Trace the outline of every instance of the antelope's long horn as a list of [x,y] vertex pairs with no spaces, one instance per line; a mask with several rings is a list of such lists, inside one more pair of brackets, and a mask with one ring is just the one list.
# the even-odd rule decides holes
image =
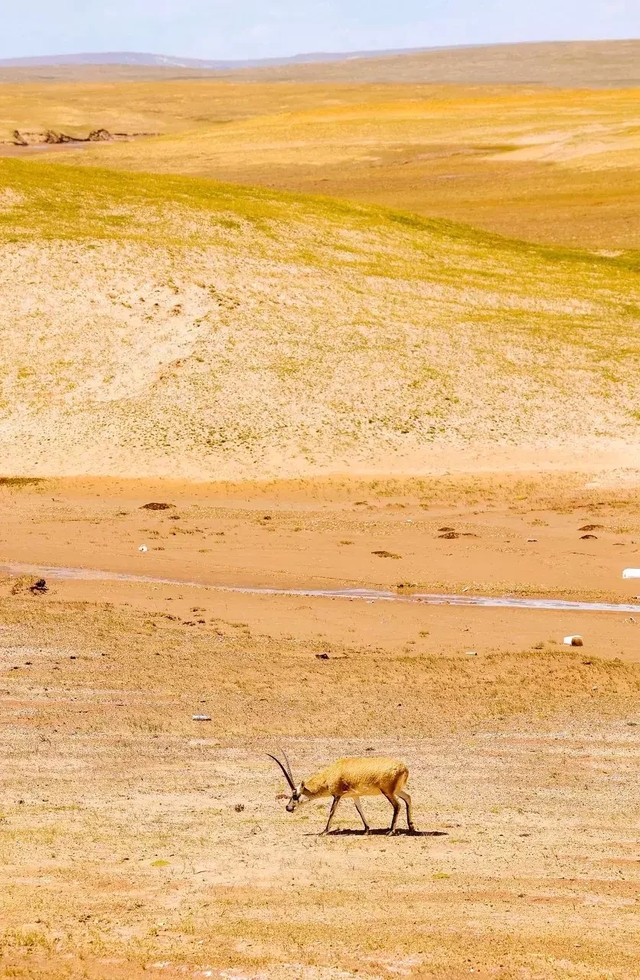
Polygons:
[[291,767],[287,756],[282,746],[280,750],[283,757],[287,771],[292,782],[295,783]]
[[279,759],[272,755],[267,753],[268,757],[272,759],[278,765],[291,789],[294,793],[296,788],[292,778],[285,767]]

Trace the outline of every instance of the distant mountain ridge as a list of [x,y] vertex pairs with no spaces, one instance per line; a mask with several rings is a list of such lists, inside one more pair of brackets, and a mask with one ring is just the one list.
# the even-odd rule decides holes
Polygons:
[[315,52],[279,58],[224,60],[209,60],[185,58],[140,52],[106,52],[24,57],[5,59],[0,59],[0,67],[25,67],[110,65],[181,68],[216,71],[249,68],[291,65],[305,63],[344,61],[352,59],[379,57],[413,53],[435,49],[421,48],[395,49],[338,53],[322,52]]
[[235,60],[204,60],[135,52],[115,52],[41,56],[0,60],[0,82],[168,80],[203,78],[242,81],[358,84],[385,83],[492,85],[544,85],[569,88],[640,88],[640,39],[595,41],[522,42],[448,47],[428,47],[335,53],[314,52],[279,58]]

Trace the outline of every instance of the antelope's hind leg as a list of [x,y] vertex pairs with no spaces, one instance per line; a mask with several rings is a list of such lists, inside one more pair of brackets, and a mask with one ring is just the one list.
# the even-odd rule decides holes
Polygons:
[[325,835],[329,833],[330,829],[337,807],[340,802],[341,797],[335,796],[333,800],[330,810],[326,826],[320,835]]
[[362,820],[364,827],[364,833],[365,835],[370,833],[370,827],[367,822],[364,812],[362,808],[360,798],[358,797],[353,797],[353,801],[356,808]]
[[395,795],[388,795],[384,794],[393,807],[394,811],[390,828],[387,835],[391,836],[396,833],[396,826],[401,806],[399,801]]
[[409,793],[404,790],[398,790],[397,795],[406,803],[407,819],[408,828],[410,832],[416,832],[416,828],[413,822],[412,813],[412,802]]

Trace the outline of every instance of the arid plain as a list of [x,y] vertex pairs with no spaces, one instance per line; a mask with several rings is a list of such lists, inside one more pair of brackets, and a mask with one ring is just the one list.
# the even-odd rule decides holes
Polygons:
[[[621,572],[640,563],[639,341],[640,307],[638,88],[630,46],[523,51],[524,81],[495,52],[452,63],[394,59],[218,78],[91,72],[33,78],[4,70],[0,102],[0,332],[0,739],[0,976],[53,978],[216,977],[222,980],[352,980],[362,978],[629,980],[639,977],[640,879],[640,710],[640,586]],[[419,835],[362,837],[357,813],[344,803],[334,835],[318,838],[327,806],[284,812],[284,780],[265,754],[283,747],[300,779],[341,755],[389,754],[407,761]],[[463,605],[474,598],[621,604],[618,611]],[[47,130],[83,137],[101,128],[127,139],[41,147]],[[389,805],[367,800],[364,807],[380,832],[389,823]],[[456,596],[441,606],[419,601],[419,594]],[[344,589],[378,590],[362,598],[334,595]],[[580,633],[584,647],[566,647],[563,637]]]

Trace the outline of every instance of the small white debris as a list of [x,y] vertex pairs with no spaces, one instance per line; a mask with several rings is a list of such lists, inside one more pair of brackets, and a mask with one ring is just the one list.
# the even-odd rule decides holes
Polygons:
[[572,635],[564,637],[563,644],[575,647],[580,647],[584,645],[583,638],[579,635]]
[[640,579],[640,568],[628,568],[624,569],[622,575],[623,579]]
[[466,656],[478,656],[477,652],[475,651],[467,651],[466,654]]
[[212,718],[210,716],[202,714],[196,714],[192,716],[192,721],[207,722],[211,722]]
[[144,553],[148,551],[148,547],[145,545],[141,545],[138,547],[138,551],[142,553]]

